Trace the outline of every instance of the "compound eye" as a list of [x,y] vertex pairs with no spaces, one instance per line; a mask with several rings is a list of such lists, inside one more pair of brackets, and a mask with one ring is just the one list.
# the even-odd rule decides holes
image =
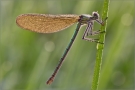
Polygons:
[[99,18],[99,14],[97,12],[93,12],[93,18],[94,16],[96,20],[97,19]]

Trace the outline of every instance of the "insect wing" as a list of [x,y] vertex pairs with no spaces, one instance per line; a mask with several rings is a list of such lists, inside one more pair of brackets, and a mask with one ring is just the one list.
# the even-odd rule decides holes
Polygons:
[[23,14],[19,16],[18,16],[16,20],[16,23],[21,27],[25,29],[41,33],[51,33],[60,31],[64,29],[77,22],[78,22],[79,18],[79,15],[66,14],[64,15],[58,15],[42,14]]

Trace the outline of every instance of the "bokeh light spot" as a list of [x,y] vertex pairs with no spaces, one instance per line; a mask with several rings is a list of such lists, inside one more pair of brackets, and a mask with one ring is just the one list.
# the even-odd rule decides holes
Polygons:
[[51,41],[49,41],[45,43],[45,50],[49,52],[52,52],[54,50],[55,46],[55,44]]
[[133,22],[133,16],[131,14],[127,13],[125,15],[124,13],[122,17],[121,18],[121,23],[126,26],[130,26]]

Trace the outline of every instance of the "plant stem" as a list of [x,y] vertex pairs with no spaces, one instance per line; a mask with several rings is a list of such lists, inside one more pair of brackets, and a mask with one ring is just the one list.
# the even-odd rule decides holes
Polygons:
[[[91,86],[92,90],[97,90],[98,88],[99,79],[100,75],[101,66],[102,62],[102,58],[103,52],[104,44],[97,44],[97,50],[96,61],[94,69],[94,73],[93,77],[92,88]],[[104,0],[103,8],[102,19],[103,21],[108,15],[108,10],[109,4],[109,0]],[[103,33],[99,35],[99,42],[105,42],[105,35],[106,33]],[[107,22],[105,22],[103,27],[101,24],[101,31],[105,31],[106,32],[106,28]]]

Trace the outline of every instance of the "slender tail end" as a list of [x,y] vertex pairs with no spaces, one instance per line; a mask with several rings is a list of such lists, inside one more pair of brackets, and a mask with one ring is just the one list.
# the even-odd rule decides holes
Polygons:
[[50,77],[46,83],[47,84],[49,85],[53,82],[54,78],[55,77]]

